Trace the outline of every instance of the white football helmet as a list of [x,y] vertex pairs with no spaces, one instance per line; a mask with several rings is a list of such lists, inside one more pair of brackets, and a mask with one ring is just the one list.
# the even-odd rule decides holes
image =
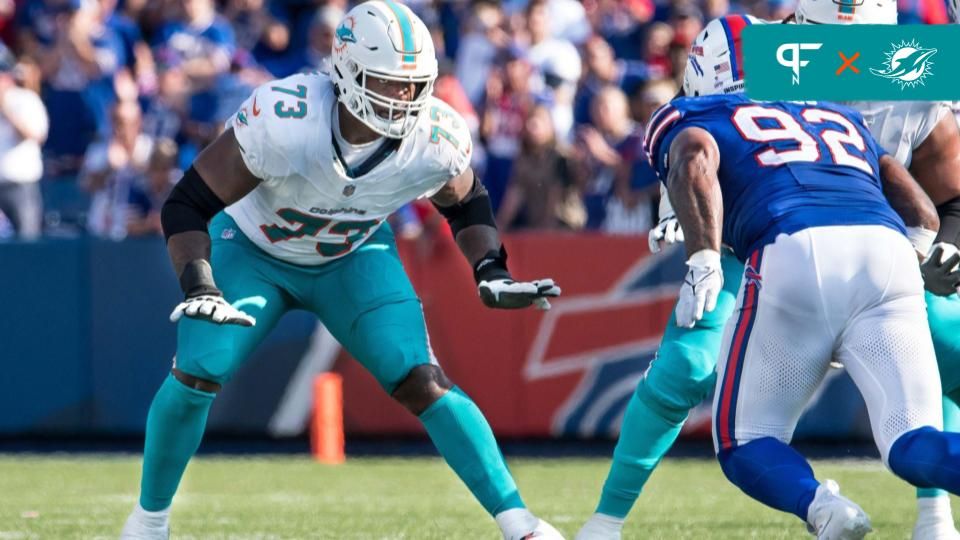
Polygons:
[[[407,7],[392,0],[378,0],[361,3],[349,11],[335,31],[332,53],[332,67],[330,75],[336,86],[338,98],[354,116],[380,135],[392,138],[402,138],[412,131],[421,112],[425,109],[438,73],[438,63],[432,38],[425,24]],[[385,96],[368,89],[368,81],[371,77],[392,81],[414,83],[419,91],[413,100],[406,101]]]
[[795,13],[797,22],[803,24],[897,24],[897,0],[799,0]]
[[685,96],[699,96],[717,94],[726,94],[744,91],[744,82],[743,59],[741,43],[741,33],[746,26],[765,22],[749,15],[728,15],[710,21],[695,39],[689,53],[684,75],[683,86]]

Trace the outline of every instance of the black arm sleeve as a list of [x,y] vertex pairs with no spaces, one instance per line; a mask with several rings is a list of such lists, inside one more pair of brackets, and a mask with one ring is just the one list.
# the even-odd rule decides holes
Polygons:
[[940,228],[935,242],[946,242],[954,245],[960,247],[960,195],[938,206],[937,211],[940,218]]
[[471,189],[461,201],[451,206],[441,206],[434,204],[438,211],[443,215],[450,225],[455,239],[461,230],[473,225],[486,225],[496,228],[496,224],[493,214],[492,207],[488,192],[480,181],[474,176]]
[[174,188],[161,210],[161,222],[165,237],[168,241],[173,234],[191,231],[201,231],[206,232],[209,220],[227,205],[213,192],[192,165]]
[[[497,229],[488,192],[480,181],[474,176],[471,189],[461,201],[454,205],[445,207],[433,204],[450,224],[455,240],[460,231],[473,225],[485,225]],[[484,280],[505,279],[510,279],[510,275],[506,265],[507,259],[507,252],[501,243],[499,250],[493,250],[486,253],[473,267],[475,281],[479,283]]]

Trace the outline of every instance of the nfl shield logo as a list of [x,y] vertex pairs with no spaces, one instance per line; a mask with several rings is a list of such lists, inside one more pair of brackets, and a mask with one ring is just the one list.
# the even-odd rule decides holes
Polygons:
[[350,197],[354,193],[356,189],[356,186],[352,184],[345,186],[342,192],[344,196]]

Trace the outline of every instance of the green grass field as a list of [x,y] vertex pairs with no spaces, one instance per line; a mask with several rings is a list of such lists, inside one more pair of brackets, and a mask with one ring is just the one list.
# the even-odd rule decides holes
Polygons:
[[[355,458],[341,466],[322,466],[305,457],[200,458],[192,462],[173,509],[173,538],[262,539],[326,538],[347,539],[498,539],[498,529],[440,459],[409,459]],[[136,498],[140,457],[66,456],[54,457],[0,456],[0,539],[70,539],[115,538]],[[744,539],[809,538],[798,519],[760,506],[727,483],[713,460],[668,460],[655,474],[629,520],[624,538],[707,539]],[[528,505],[571,538],[593,508],[608,463],[604,459],[517,459],[510,462]],[[877,461],[823,461],[815,464],[819,477],[839,480],[842,489],[871,513],[877,539],[908,539],[914,515],[912,489],[892,477]]]

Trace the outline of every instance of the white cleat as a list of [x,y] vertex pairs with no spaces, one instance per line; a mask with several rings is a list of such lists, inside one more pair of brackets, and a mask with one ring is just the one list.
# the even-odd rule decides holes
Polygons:
[[583,526],[575,537],[575,540],[621,540],[621,532],[624,520],[598,513],[594,513],[590,518]]
[[960,534],[955,527],[951,510],[950,498],[945,495],[931,497],[921,497],[917,499],[918,514],[912,536],[912,540],[960,540]]
[[516,508],[499,513],[494,517],[503,534],[504,540],[564,540],[563,536],[550,524],[538,518],[525,508]]
[[935,522],[918,520],[913,530],[912,540],[960,540],[960,532],[957,531],[953,523],[948,521],[939,521]]
[[872,529],[869,517],[857,504],[839,494],[839,487],[834,480],[826,480],[818,489],[808,511],[808,530],[820,540],[862,540]]
[[565,540],[562,534],[551,525],[542,519],[538,519],[537,526],[529,533],[519,538],[519,540]]
[[168,540],[170,536],[169,523],[169,509],[156,512],[149,512],[145,510],[138,504],[126,521],[120,535],[120,540]]

